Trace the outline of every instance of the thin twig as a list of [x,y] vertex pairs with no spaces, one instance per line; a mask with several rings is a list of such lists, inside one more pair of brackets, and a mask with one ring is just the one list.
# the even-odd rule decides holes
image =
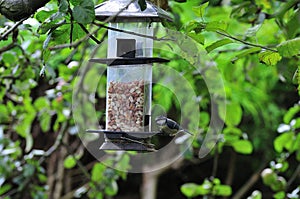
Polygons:
[[[79,23],[79,25],[86,34],[89,34],[89,32],[83,24]],[[99,41],[95,36],[91,35],[90,38],[98,44],[99,44],[103,43]]]
[[79,168],[87,179],[90,180],[91,180],[91,177],[89,173],[85,167],[80,160],[77,160],[79,159],[75,156],[70,148],[70,146],[66,143],[62,142],[62,144],[66,149],[68,154],[72,156],[72,158],[76,161],[76,165],[77,164]]
[[73,12],[70,6],[70,2],[69,1],[68,8],[68,9],[70,13],[70,24],[71,22],[70,27],[70,44],[73,43],[73,37],[74,23],[74,19]]
[[9,44],[10,45],[4,46],[4,47],[0,49],[0,54],[4,53],[5,52],[14,48],[15,46],[16,48],[16,44],[13,42]]
[[219,31],[217,31],[215,32],[225,37],[227,37],[234,40],[249,46],[257,47],[261,47],[260,48],[274,52],[278,52],[278,51],[268,47],[258,44],[254,44],[240,39],[232,36],[223,32]]
[[264,161],[259,168],[249,179],[236,193],[232,198],[233,199],[238,199],[243,198],[244,194],[255,184],[260,177],[260,174],[261,172],[265,167],[269,161]]
[[101,23],[98,23],[94,22],[95,25],[105,28],[109,30],[111,30],[119,32],[126,33],[132,35],[138,36],[151,39],[158,41],[169,40],[170,40],[172,39],[158,38],[154,36],[146,35],[130,31],[120,29],[107,26]]
[[25,18],[21,20],[16,23],[7,31],[2,35],[0,37],[0,41],[3,40],[5,40],[10,33],[14,31],[17,27],[23,23],[27,18]]
[[299,164],[295,171],[289,180],[287,184],[287,188],[291,186],[295,179],[299,176],[300,176],[300,164]]
[[39,160],[40,165],[47,157],[48,157],[55,152],[62,143],[63,138],[67,128],[68,128],[68,122],[64,122],[66,123],[63,123],[61,127],[57,137],[54,144],[51,146]]
[[226,179],[225,184],[230,185],[232,185],[232,180],[233,182],[235,168],[236,158],[237,154],[232,150],[230,152],[230,157],[228,166],[227,175]]
[[97,29],[92,32],[88,34],[84,37],[77,41],[77,42],[69,44],[64,44],[51,47],[49,47],[49,50],[55,50],[67,48],[73,47],[75,48],[85,41],[101,29],[101,27],[98,27]]
[[13,32],[12,39],[12,43],[11,43],[7,46],[4,47],[0,49],[0,54],[2,54],[2,53],[7,51],[17,46],[16,42],[17,44],[18,31],[14,29]]
[[218,144],[217,144],[215,148],[215,151],[213,163],[212,176],[212,177],[216,177],[217,176],[218,162],[219,157]]

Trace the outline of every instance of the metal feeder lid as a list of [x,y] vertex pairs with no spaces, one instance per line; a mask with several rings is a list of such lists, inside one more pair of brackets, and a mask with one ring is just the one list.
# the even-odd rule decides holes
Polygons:
[[[142,19],[150,19],[150,21],[160,22],[163,18],[164,19],[171,21],[173,21],[172,17],[169,13],[158,7],[149,2],[146,2],[147,6],[145,10],[141,11],[140,7],[137,0],[134,0],[131,4],[131,0],[110,0],[100,4],[95,7],[95,11],[96,19],[102,21],[111,16],[115,15],[121,10],[124,9],[122,12],[118,14],[118,15],[114,20],[114,22],[119,22],[124,20],[124,19],[136,22],[136,21],[140,21]],[[126,9],[123,8],[125,7],[129,4],[130,2],[130,5]]]

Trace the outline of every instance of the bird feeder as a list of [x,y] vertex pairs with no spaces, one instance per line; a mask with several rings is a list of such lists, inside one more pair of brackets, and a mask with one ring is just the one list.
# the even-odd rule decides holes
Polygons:
[[156,57],[152,57],[153,52],[153,22],[158,22],[164,19],[172,20],[168,13],[148,2],[146,9],[142,11],[137,0],[109,0],[95,7],[96,20],[103,21],[109,18],[107,58],[96,58],[90,59],[90,62],[102,63],[107,65],[106,114],[106,126],[105,130],[87,130],[90,132],[95,132],[104,133],[105,137],[105,141],[100,148],[104,150],[122,150],[145,151],[154,151],[154,145],[149,142],[152,135],[157,134],[151,131],[151,109],[152,87],[152,64],[157,63],[168,62],[168,60]]

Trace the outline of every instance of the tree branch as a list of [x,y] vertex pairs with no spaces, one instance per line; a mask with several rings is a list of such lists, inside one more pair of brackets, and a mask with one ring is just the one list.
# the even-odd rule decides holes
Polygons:
[[255,184],[260,177],[260,174],[265,167],[269,161],[264,161],[266,162],[263,162],[259,168],[249,179],[236,193],[232,198],[233,199],[238,199],[243,198],[244,194]]
[[115,31],[129,34],[142,37],[152,39],[158,41],[169,40],[171,39],[158,38],[154,36],[151,36],[138,33],[130,31],[119,29],[107,26],[101,23],[98,23],[94,22],[95,25],[105,28],[109,30],[111,30]]
[[13,42],[9,44],[10,45],[5,46],[2,48],[0,48],[0,54],[4,53],[5,52],[14,48],[15,46],[16,48],[16,44]]
[[254,44],[240,39],[232,36],[226,33],[219,31],[217,31],[215,32],[223,36],[239,42],[249,46],[256,47],[260,47],[260,48],[274,52],[278,52],[278,51],[268,47],[258,44]]
[[74,47],[74,48],[78,47],[81,43],[85,41],[101,29],[101,27],[99,27],[91,33],[87,34],[87,35],[76,42],[75,43],[65,44],[55,46],[49,47],[49,50],[56,50],[66,48]]
[[16,23],[8,30],[2,35],[0,37],[0,42],[2,40],[6,40],[8,35],[15,30],[18,26],[22,24],[26,19],[23,19],[21,20]]
[[295,180],[295,178],[296,180],[299,175],[300,177],[300,164],[299,164],[295,171],[289,180],[287,184],[287,188],[290,187]]
[[230,152],[230,157],[228,166],[227,175],[225,183],[226,184],[231,186],[232,184],[232,180],[233,182],[235,168],[236,158],[237,154],[232,150]]
[[217,175],[218,163],[219,157],[218,144],[216,144],[214,158],[213,162],[212,177],[216,177]]
[[[86,34],[91,34],[89,32],[84,25],[79,23],[79,25]],[[90,38],[98,44],[99,44],[103,43],[97,39],[97,38],[92,35],[90,35]]]
[[58,137],[57,135],[55,142],[45,153],[39,160],[40,165],[45,159],[51,155],[57,150],[60,145],[62,145],[62,141],[65,133],[68,127],[69,122],[64,122],[66,123],[63,123],[58,133]]

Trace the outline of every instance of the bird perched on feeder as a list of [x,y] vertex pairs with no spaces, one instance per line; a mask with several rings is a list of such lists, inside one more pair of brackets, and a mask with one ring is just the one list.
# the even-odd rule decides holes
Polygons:
[[188,131],[184,129],[176,122],[175,121],[164,116],[157,116],[155,120],[156,124],[159,126],[160,130],[160,132],[166,135],[173,136],[175,136],[177,133],[182,132],[189,133],[187,134],[194,135]]

